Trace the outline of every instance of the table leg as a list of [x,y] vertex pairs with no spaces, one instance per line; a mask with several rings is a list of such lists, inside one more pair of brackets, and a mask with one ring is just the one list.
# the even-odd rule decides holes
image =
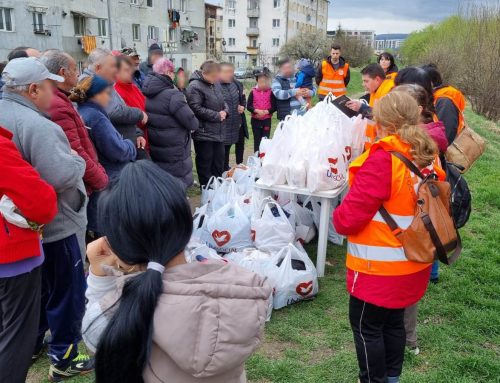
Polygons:
[[317,254],[317,262],[316,266],[319,277],[323,277],[325,272],[326,254],[327,251],[328,235],[330,221],[333,217],[330,217],[331,204],[331,200],[327,198],[321,198],[320,222],[319,227],[318,247]]

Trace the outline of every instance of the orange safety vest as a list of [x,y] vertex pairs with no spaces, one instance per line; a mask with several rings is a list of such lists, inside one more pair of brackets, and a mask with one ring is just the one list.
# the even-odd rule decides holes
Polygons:
[[[356,234],[348,236],[348,244],[346,265],[351,270],[367,274],[386,276],[408,275],[421,271],[430,265],[407,260],[401,243],[393,233],[378,211],[370,222],[361,231]],[[404,163],[395,156],[391,156],[392,160],[392,174],[391,195],[389,200],[384,202],[383,205],[396,221],[401,229],[406,229],[411,223],[414,217],[416,207],[417,197],[415,190],[415,186],[419,181],[417,177],[411,173]],[[404,142],[396,135],[391,135],[379,140],[367,151],[352,162],[349,171],[349,183],[352,184],[357,172],[371,153],[380,148],[387,151],[399,151],[411,160],[410,145]],[[446,178],[444,172],[434,164],[434,169],[440,179]]]
[[[370,94],[370,99],[369,106],[373,108],[380,99],[387,94],[395,87],[394,80],[396,73],[394,73],[395,75],[390,74],[386,78],[375,92]],[[366,140],[365,149],[369,149],[370,146],[376,141],[377,135],[376,125],[373,121],[369,121],[365,132]]]
[[397,76],[398,72],[392,72],[386,75],[386,79],[392,79],[390,80],[395,81],[395,79]]
[[466,101],[464,95],[457,89],[451,86],[447,86],[438,89],[434,91],[434,104],[437,104],[438,99],[442,98],[446,98],[450,99],[459,111],[459,119],[457,133],[457,137],[465,126],[465,123],[463,114],[466,105]]
[[323,60],[322,65],[322,74],[323,76],[318,88],[318,94],[327,96],[330,92],[337,97],[341,96],[346,94],[346,90],[345,79],[347,76],[349,68],[349,64],[345,63],[343,67],[341,67],[337,70],[334,69],[332,64],[327,61],[328,60]]

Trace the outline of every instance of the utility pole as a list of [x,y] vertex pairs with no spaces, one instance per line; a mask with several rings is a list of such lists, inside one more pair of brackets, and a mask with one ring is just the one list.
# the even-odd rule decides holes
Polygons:
[[107,0],[107,11],[108,23],[109,35],[110,45],[110,49],[113,50],[113,37],[112,33],[111,14],[111,0]]
[[286,22],[285,39],[285,43],[289,42],[288,41],[288,36],[289,18],[289,6],[290,0],[286,0],[287,4],[286,9],[286,19],[285,17]]

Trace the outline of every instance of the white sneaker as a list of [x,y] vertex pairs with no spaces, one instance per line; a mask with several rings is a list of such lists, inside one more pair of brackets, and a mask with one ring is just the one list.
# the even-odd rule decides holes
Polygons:
[[407,348],[409,352],[415,355],[416,356],[420,354],[420,350],[418,346],[412,346],[414,347],[409,347]]

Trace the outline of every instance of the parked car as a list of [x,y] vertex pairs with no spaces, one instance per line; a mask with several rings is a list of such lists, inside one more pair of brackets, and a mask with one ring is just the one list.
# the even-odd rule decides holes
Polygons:
[[235,77],[238,79],[244,79],[251,78],[253,77],[253,73],[247,69],[245,68],[236,68],[235,71]]

